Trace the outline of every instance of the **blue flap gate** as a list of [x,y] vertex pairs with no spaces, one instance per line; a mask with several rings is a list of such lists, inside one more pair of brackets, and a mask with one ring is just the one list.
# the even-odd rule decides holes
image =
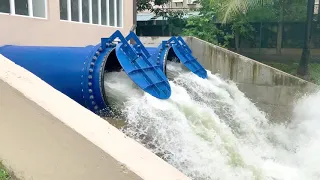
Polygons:
[[143,45],[140,41],[136,41],[136,45],[135,43],[132,47],[128,42],[131,38],[137,39],[134,33],[132,31],[125,39],[119,31],[115,32],[110,38],[102,38],[102,44],[109,44],[117,37],[119,38],[121,43],[118,44],[116,48],[116,54],[119,61],[123,69],[132,80],[141,88],[145,91],[157,98],[162,99],[168,99],[171,95],[171,89],[168,80],[165,75],[162,71],[160,67],[150,58],[150,55]]
[[171,59],[169,58],[170,54],[169,54],[171,47],[173,50],[175,55],[179,60],[179,62],[183,63],[187,68],[195,74],[202,78],[207,78],[207,72],[202,65],[198,62],[196,58],[192,56],[192,52],[191,50],[185,42],[181,36],[177,37],[177,38],[173,36],[167,41],[162,41],[162,42],[157,48],[151,47],[147,47],[148,52],[149,52],[154,60],[162,69],[166,74],[166,61]]
[[[98,113],[108,113],[109,109],[104,87],[104,74],[111,71],[118,71],[123,69],[130,78],[142,89],[156,98],[165,99],[169,98],[171,94],[171,90],[169,82],[159,66],[150,58],[150,55],[141,42],[137,42],[133,47],[128,42],[123,36],[120,31],[117,31],[108,38],[102,38],[100,43],[94,46],[90,45],[85,47],[67,47],[33,46],[17,46],[9,45],[0,47],[0,53],[12,61],[28,70],[58,90],[92,111]],[[121,40],[117,45],[114,42],[117,37]]]

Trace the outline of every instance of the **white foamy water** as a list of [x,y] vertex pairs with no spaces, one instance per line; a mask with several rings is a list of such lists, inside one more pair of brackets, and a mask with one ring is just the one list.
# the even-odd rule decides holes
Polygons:
[[131,80],[124,71],[119,71],[121,72],[114,72],[106,73],[104,76],[104,80],[105,92],[108,100],[109,106],[113,109],[113,113],[119,116],[119,114],[124,107],[124,102],[131,100],[129,99],[134,99],[138,98],[142,96],[144,92],[132,81]]
[[290,124],[271,124],[262,112],[257,109],[232,82],[227,82],[208,72],[209,79],[202,79],[176,64],[167,64],[167,71],[169,75],[172,92],[170,99],[166,100],[157,99],[133,86],[131,80],[123,73],[115,73],[106,79],[106,87],[110,88],[107,93],[113,93],[108,96],[113,97],[112,104],[118,104],[127,123],[126,127],[122,129],[124,133],[140,142],[145,146],[190,177],[197,180],[251,180],[267,179],[286,180],[311,180],[320,179],[320,138],[320,112],[316,106],[320,100],[320,93],[302,99],[298,102],[294,112],[294,118]]

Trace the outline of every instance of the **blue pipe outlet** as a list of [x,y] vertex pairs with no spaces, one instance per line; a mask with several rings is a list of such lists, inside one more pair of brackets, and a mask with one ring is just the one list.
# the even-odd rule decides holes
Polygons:
[[175,61],[183,63],[187,68],[195,74],[202,78],[206,79],[207,77],[207,72],[204,68],[197,60],[192,54],[191,50],[185,42],[182,37],[178,36],[180,37],[171,37],[168,41],[164,41],[157,47],[146,47],[147,50],[150,54],[153,60],[161,67],[162,71],[166,74],[166,65],[167,61]]
[[178,59],[173,50],[171,47],[163,48],[162,47],[161,43],[158,47],[146,47],[147,50],[150,54],[152,58],[160,67],[165,74],[167,74],[166,71],[166,67],[167,61],[174,61],[174,59]]
[[[48,46],[44,47],[40,46],[21,46],[7,45],[0,48],[0,54],[33,73],[56,89],[68,96],[83,106],[98,114],[102,114],[109,113],[109,109],[104,87],[104,74],[108,72],[124,70],[131,79],[142,89],[153,96],[162,99],[168,99],[171,94],[171,89],[168,80],[162,71],[150,58],[150,54],[144,49],[146,53],[142,55],[137,49],[132,48],[125,38],[121,35],[120,31],[116,31],[113,35],[108,38],[102,38],[100,43],[94,46],[90,45],[85,47],[56,47]],[[114,44],[113,42],[116,38],[120,38],[120,43]],[[144,48],[143,44],[139,44],[140,49]]]

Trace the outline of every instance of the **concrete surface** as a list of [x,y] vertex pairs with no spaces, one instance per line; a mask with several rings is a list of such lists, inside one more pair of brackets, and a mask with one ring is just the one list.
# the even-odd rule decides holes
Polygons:
[[[241,48],[239,54],[249,57],[256,60],[260,62],[274,61],[275,62],[296,63],[300,61],[302,53],[302,49],[294,48],[282,48],[281,50],[281,54],[277,54],[277,52],[276,48],[261,48],[259,51],[259,48]],[[320,49],[312,49],[310,50],[311,54],[311,61],[314,62],[319,62],[320,60]],[[229,50],[231,50],[235,52],[234,48]]]
[[161,41],[166,41],[170,39],[172,37],[150,37],[143,36],[139,37],[140,41],[144,44],[145,47],[157,47],[163,42]]
[[[219,74],[222,78],[231,80],[235,82],[240,90],[250,99],[263,111],[266,112],[267,116],[273,121],[285,121],[290,119],[292,114],[292,108],[297,99],[304,95],[319,90],[318,86],[286,73],[236,53],[193,37],[183,37],[192,50],[193,54],[205,68],[215,74]],[[171,37],[140,37],[141,41],[147,46],[151,47],[158,46],[162,40],[167,40]]]
[[188,178],[180,172],[135,141],[127,137],[117,129],[104,120],[83,107],[44,82],[34,75],[26,70],[0,55],[0,161],[8,168],[13,171],[18,178],[29,180],[108,180],[136,180],[140,179],[151,180],[187,180]]
[[133,0],[124,0],[123,13],[123,27],[121,28],[92,24],[66,21],[60,20],[60,9],[59,0],[47,0],[48,14],[46,19],[34,18],[23,16],[0,13],[0,21],[3,26],[1,26],[0,41],[0,46],[8,44],[21,45],[25,45],[68,46],[82,46],[90,44],[98,44],[101,40],[102,37],[108,37],[118,29],[126,36],[133,24]]

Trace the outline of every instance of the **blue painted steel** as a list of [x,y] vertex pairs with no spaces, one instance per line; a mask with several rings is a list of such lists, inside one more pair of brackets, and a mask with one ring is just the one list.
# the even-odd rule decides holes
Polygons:
[[[0,53],[12,61],[28,70],[42,79],[53,87],[89,109],[94,110],[102,109],[106,108],[106,103],[103,102],[101,88],[98,82],[101,78],[100,71],[96,72],[97,70],[96,61],[99,65],[102,58],[93,60],[94,55],[98,50],[100,46],[72,47],[51,47],[29,46],[9,46],[0,47]],[[101,52],[105,54],[107,52]]]
[[[140,86],[144,90],[152,95],[157,97],[161,99],[168,99],[171,95],[171,88],[167,78],[162,71],[161,67],[154,62],[151,58],[150,54],[145,48],[134,32],[131,31],[126,38],[126,42],[132,39],[136,42],[133,46],[133,50],[138,56],[128,56],[132,58],[127,61],[123,61],[124,57],[126,53],[130,53],[131,51],[125,49],[130,49],[131,46],[129,44],[125,44],[116,48],[124,49],[121,51],[117,50],[116,52],[119,60],[122,66],[130,78]],[[146,81],[142,81],[143,78]]]
[[166,61],[168,54],[169,50],[169,46],[168,48],[162,48],[162,47],[161,43],[158,47],[146,47],[147,51],[150,53],[151,57],[156,64],[160,67],[162,71],[166,74]]
[[197,75],[202,78],[207,78],[207,72],[201,64],[197,61],[195,57],[192,56],[192,52],[191,50],[181,37],[177,38],[175,37],[171,37],[168,41],[167,43],[169,43],[173,49],[176,55],[183,64],[190,70]]
[[185,42],[181,36],[177,37],[177,38],[173,36],[167,41],[162,41],[162,42],[157,48],[153,47],[148,47],[146,48],[151,55],[152,59],[158,63],[162,68],[162,71],[166,72],[166,62],[170,48],[172,48],[176,56],[177,56],[181,63],[182,63],[190,70],[197,75],[202,78],[207,78],[207,72],[201,64],[197,61],[195,57],[192,56],[192,52],[191,50]]
[[[115,50],[118,59],[123,68],[132,80],[145,91],[158,98],[163,99],[169,98],[171,94],[171,90],[168,81],[163,72],[155,70],[155,66],[144,59],[131,47],[119,31],[117,31],[109,38],[102,38],[100,44],[94,46],[78,47],[67,47],[17,46],[9,45],[0,47],[0,53],[12,61],[28,70],[42,79],[53,87],[92,111],[98,113],[106,113],[109,111],[107,102],[105,97],[104,84],[103,86],[104,78],[105,65],[111,52]],[[117,45],[111,42],[118,37],[122,42]]]

